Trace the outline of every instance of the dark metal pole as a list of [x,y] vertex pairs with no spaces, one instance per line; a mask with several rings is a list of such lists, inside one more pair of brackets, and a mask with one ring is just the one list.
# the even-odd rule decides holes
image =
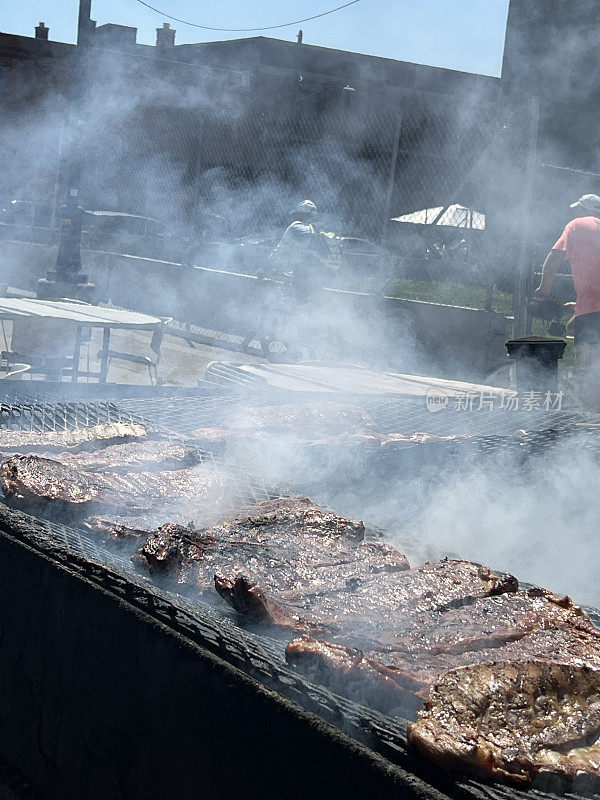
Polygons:
[[522,226],[518,251],[517,264],[519,268],[513,299],[514,329],[513,338],[517,339],[526,336],[528,332],[527,305],[531,279],[532,266],[531,261],[531,218],[537,166],[537,145],[539,118],[539,101],[535,99],[530,101],[529,107],[527,131],[527,151],[521,203],[517,207]]
[[403,118],[403,114],[397,114],[395,122],[393,146],[387,185],[387,188],[384,207],[384,215],[381,236],[381,243],[384,248],[387,243],[389,228],[389,219],[390,217],[398,156],[401,131]]
[[80,355],[82,340],[82,325],[77,325],[76,332],[73,357],[72,374],[72,382],[76,383],[78,381],[79,371]]
[[108,326],[103,328],[103,339],[99,383],[105,384],[107,380],[108,370],[109,354],[111,330]]

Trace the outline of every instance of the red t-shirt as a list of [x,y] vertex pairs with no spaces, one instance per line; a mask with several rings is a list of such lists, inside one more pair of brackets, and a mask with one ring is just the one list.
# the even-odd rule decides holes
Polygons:
[[575,310],[575,315],[600,312],[600,220],[592,216],[574,218],[566,225],[561,236],[552,249],[563,251],[570,262],[577,299]]

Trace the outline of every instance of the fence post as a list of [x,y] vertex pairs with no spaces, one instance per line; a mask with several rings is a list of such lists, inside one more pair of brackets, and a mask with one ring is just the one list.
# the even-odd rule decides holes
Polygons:
[[200,215],[202,166],[204,153],[205,114],[203,114],[197,119],[196,140],[196,146],[194,156],[194,204],[191,215],[192,219],[192,229],[189,236],[190,244],[189,250],[183,259],[186,264],[191,266],[194,256],[197,255],[198,247],[201,213]]
[[58,154],[55,168],[54,183],[52,201],[52,214],[50,223],[53,229],[58,228],[58,224],[59,216],[58,209],[61,203],[61,177],[63,170],[65,123],[64,119],[61,118],[58,139]]
[[381,244],[384,249],[387,243],[389,228],[389,222],[391,211],[391,206],[395,181],[401,131],[403,118],[403,114],[397,114],[395,120],[393,146],[387,185],[384,209],[384,215],[381,236]]
[[519,270],[516,280],[513,298],[514,327],[513,338],[519,338],[527,335],[530,330],[531,322],[528,318],[527,309],[528,296],[530,289],[532,269],[531,260],[531,219],[537,167],[537,145],[539,118],[539,101],[535,99],[529,103],[528,115],[525,172],[521,202],[517,207],[518,212],[521,218],[521,228],[517,259],[517,266]]

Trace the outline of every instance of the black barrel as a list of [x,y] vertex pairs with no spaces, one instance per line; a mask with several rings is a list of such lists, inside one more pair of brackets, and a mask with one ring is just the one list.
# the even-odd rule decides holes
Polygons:
[[509,357],[516,361],[516,385],[519,392],[529,391],[550,392],[555,394],[558,390],[558,360],[562,358],[566,343],[563,339],[530,336],[519,339],[506,341],[506,346]]

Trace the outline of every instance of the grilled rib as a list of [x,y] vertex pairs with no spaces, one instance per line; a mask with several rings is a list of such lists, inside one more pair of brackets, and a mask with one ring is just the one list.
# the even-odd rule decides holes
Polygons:
[[124,444],[118,444],[109,446],[95,452],[78,452],[62,451],[53,456],[58,461],[75,469],[81,469],[87,472],[114,471],[124,472],[181,469],[192,466],[199,463],[201,459],[196,449],[164,441],[140,441]]
[[67,508],[84,510],[90,513],[89,508],[111,509],[121,514],[123,510],[140,511],[161,507],[166,515],[170,507],[177,506],[180,513],[186,512],[191,515],[193,511],[204,508],[207,504],[218,505],[226,496],[231,487],[231,479],[227,474],[210,465],[198,467],[192,470],[178,470],[150,473],[145,472],[116,474],[102,473],[86,473],[72,469],[57,461],[33,455],[25,456],[16,455],[5,461],[0,469],[0,484],[7,499],[25,509],[30,505],[59,505]]
[[0,452],[47,452],[59,450],[92,450],[114,444],[127,442],[133,440],[142,440],[148,436],[148,428],[143,424],[131,422],[107,422],[71,430],[42,432],[21,430],[0,429]]

